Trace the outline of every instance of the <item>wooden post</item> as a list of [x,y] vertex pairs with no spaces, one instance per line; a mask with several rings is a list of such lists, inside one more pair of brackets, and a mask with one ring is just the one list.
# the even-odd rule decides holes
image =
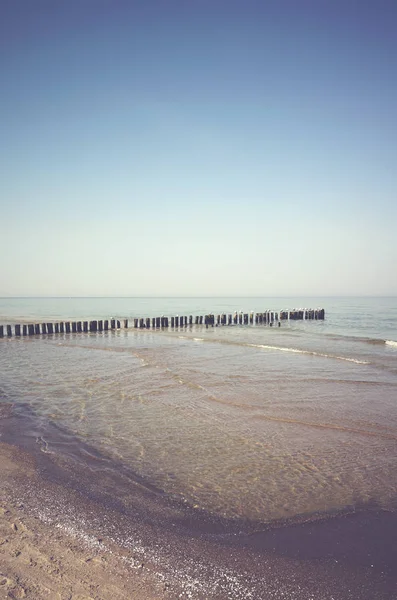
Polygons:
[[34,335],[34,326],[33,324],[29,324],[28,327],[28,335],[30,336]]
[[249,319],[249,315],[248,314],[244,314],[244,324],[248,324]]
[[90,332],[96,332],[97,330],[97,321],[95,320],[90,322]]
[[134,318],[134,328],[138,328],[138,324],[139,322],[138,318]]
[[60,333],[64,333],[64,322],[60,322],[59,325]]
[[117,324],[117,329],[120,329],[121,327],[121,325],[120,320],[117,320],[116,326]]
[[232,314],[229,314],[228,317],[228,325],[230,326],[232,323]]
[[191,314],[189,317],[189,325],[192,325],[193,323],[193,317]]
[[7,325],[7,335],[8,337],[12,337],[12,329],[11,325]]
[[99,320],[98,323],[98,331],[102,332],[103,330],[103,320]]
[[71,327],[70,322],[65,322],[65,332],[66,334],[70,334],[71,332]]
[[47,330],[48,334],[52,334],[54,333],[53,324],[54,323],[47,323]]
[[39,335],[40,333],[40,326],[39,324],[35,324],[34,329],[35,327],[35,334]]
[[3,338],[4,336],[4,326],[2,325],[0,325],[0,338]]
[[128,319],[124,319],[124,328],[127,329],[128,329]]
[[80,333],[82,332],[82,322],[80,321],[78,322],[77,323],[77,332]]
[[104,320],[104,330],[107,331],[108,331],[109,327],[109,322],[108,320]]
[[115,319],[111,319],[111,328],[112,330],[116,328],[116,323]]
[[175,319],[175,327],[179,327],[179,316],[176,316]]
[[47,330],[46,323],[42,323],[42,334],[47,334]]
[[156,328],[160,328],[161,326],[161,319],[160,317],[156,317]]
[[199,324],[202,325],[203,323],[203,317],[201,314],[199,317]]
[[26,336],[28,334],[27,327],[26,325],[23,325],[23,335]]
[[195,316],[195,325],[198,325],[199,323],[199,316]]
[[89,322],[85,321],[83,323],[83,330],[86,334],[88,331],[88,323]]
[[171,326],[172,328],[175,327],[175,319],[172,315],[171,320]]
[[15,336],[18,336],[18,338],[21,334],[21,326],[20,324],[16,324],[15,327]]
[[77,332],[77,324],[76,322],[72,322],[72,332],[75,333]]
[[59,322],[55,323],[55,334],[59,334],[59,323],[57,323]]

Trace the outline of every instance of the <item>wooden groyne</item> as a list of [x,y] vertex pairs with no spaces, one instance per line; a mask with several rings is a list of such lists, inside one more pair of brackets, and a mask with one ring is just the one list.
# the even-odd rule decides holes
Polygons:
[[281,325],[281,321],[310,320],[325,320],[325,309],[304,309],[282,310],[278,312],[268,310],[264,312],[253,312],[247,313],[241,312],[215,314],[181,316],[177,315],[169,317],[165,316],[128,319],[118,319],[114,318],[101,320],[83,321],[73,321],[47,322],[28,324],[0,325],[0,338],[42,335],[68,334],[72,333],[105,332],[110,330],[129,329],[130,322],[132,328],[147,329],[180,328],[195,325],[203,325],[207,327],[241,325]]

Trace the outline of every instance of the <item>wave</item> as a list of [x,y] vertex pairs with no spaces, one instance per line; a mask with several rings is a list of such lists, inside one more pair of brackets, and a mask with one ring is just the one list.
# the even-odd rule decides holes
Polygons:
[[297,348],[282,347],[270,345],[257,344],[247,344],[247,346],[287,352],[303,354],[328,358],[346,361],[351,362],[358,364],[369,364],[369,362],[349,357],[345,357],[336,355],[329,354],[306,350],[297,349]]
[[335,334],[327,334],[326,332],[325,336],[332,339],[337,340],[350,341],[354,343],[359,342],[365,343],[373,345],[384,345],[397,346],[397,341],[393,340],[388,340],[381,338],[373,338],[369,337],[355,336]]

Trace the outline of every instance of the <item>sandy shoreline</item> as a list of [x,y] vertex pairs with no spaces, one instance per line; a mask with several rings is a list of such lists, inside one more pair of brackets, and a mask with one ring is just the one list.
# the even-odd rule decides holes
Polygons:
[[[380,511],[375,507],[335,518],[275,528],[240,531],[219,520],[204,516],[169,499],[159,491],[111,469],[104,459],[84,451],[81,457],[63,452],[62,456],[49,453],[45,441],[34,438],[33,423],[13,414],[12,407],[3,405],[0,414],[0,598],[17,598],[73,600],[166,599],[173,598],[218,599],[351,600],[391,600],[397,597],[397,551],[394,544],[397,534],[397,514]],[[65,442],[60,435],[51,441],[60,445]]]

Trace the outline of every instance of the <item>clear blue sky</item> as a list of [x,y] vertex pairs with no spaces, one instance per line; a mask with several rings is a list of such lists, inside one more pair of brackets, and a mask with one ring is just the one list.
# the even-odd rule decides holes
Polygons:
[[110,0],[1,0],[0,5],[0,258],[0,295],[273,295],[344,294],[397,295],[397,1],[335,0],[147,0],[138,2]]

